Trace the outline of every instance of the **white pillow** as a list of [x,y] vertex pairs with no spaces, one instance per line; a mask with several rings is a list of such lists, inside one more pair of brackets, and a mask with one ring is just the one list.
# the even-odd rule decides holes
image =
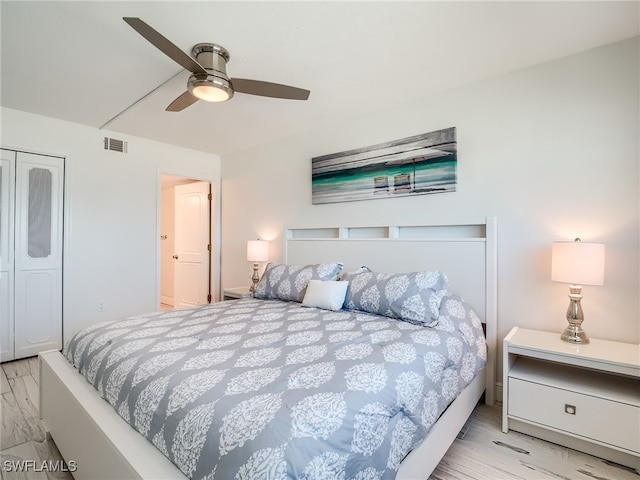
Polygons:
[[306,307],[315,307],[328,310],[336,311],[342,309],[349,281],[325,281],[313,279],[309,281],[302,303]]

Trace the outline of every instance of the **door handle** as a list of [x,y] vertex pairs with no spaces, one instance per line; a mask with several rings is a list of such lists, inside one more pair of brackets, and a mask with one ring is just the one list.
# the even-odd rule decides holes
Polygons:
[[177,260],[178,259],[178,255],[173,255],[173,258]]

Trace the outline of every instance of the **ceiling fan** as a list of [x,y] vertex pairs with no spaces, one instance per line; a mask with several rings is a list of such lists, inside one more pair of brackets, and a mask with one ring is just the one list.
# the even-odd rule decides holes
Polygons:
[[290,86],[263,81],[228,77],[225,67],[230,58],[228,51],[219,45],[211,43],[200,43],[195,45],[192,50],[193,57],[188,55],[169,40],[139,18],[123,16],[123,20],[153,45],[169,57],[191,73],[187,84],[188,90],[176,98],[165,110],[174,112],[181,111],[200,99],[211,102],[222,102],[231,99],[236,92],[276,98],[298,100],[308,100],[310,91]]

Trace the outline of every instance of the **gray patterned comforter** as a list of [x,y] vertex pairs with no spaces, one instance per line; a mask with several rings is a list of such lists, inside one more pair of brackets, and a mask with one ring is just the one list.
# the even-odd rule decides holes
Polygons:
[[97,324],[78,333],[64,348],[65,356],[129,424],[161,450],[187,476],[194,479],[393,479],[404,456],[421,441],[443,411],[486,363],[486,344],[479,319],[456,295],[448,295],[442,302],[440,319],[436,327],[417,326],[403,321],[352,311],[333,312],[275,300],[241,299],[188,309],[158,312],[108,324]]

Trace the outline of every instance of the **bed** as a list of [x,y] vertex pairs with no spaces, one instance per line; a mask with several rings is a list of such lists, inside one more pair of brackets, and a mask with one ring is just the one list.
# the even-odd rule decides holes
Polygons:
[[[482,219],[464,222],[385,227],[288,227],[283,234],[286,263],[269,266],[264,278],[275,278],[271,269],[297,265],[336,265],[339,258],[343,272],[349,272],[351,308],[334,311],[333,307],[309,305],[281,297],[293,289],[288,288],[260,299],[243,299],[186,310],[156,312],[115,323],[92,326],[67,345],[64,354],[53,351],[40,354],[40,415],[66,461],[73,461],[75,478],[330,478],[329,472],[346,472],[346,478],[428,478],[484,392],[487,404],[494,401],[495,365],[495,219]],[[390,318],[391,305],[385,305],[385,312],[368,311],[368,300],[358,296],[358,282],[406,278],[394,272],[446,272],[444,290],[436,275],[427,309],[439,309],[423,318],[438,319],[427,327],[412,317]],[[417,400],[405,385],[429,383],[431,363],[413,360],[437,354],[421,350],[425,344],[469,344],[476,350],[456,354],[458,348],[444,348],[455,353],[446,365],[460,363],[464,372],[434,382],[457,386],[453,402],[442,402],[444,387],[431,399]],[[191,435],[195,424],[214,426],[216,442]],[[385,406],[381,384],[396,386],[390,406]],[[336,438],[346,435],[354,456],[340,452]],[[432,340],[447,331],[461,330],[461,339]],[[214,374],[199,370],[202,362],[214,364]],[[367,433],[374,430],[386,432],[380,441]],[[186,396],[185,391],[198,391],[198,403]],[[482,319],[487,335],[470,332],[478,330]],[[89,382],[72,366],[72,362],[89,377]],[[161,371],[161,377],[151,377],[151,370]],[[219,382],[222,389],[215,394],[214,384]],[[278,431],[288,421],[286,433]],[[176,371],[165,370],[175,363]],[[213,420],[213,411],[222,413]],[[434,291],[439,298],[433,305]]]

